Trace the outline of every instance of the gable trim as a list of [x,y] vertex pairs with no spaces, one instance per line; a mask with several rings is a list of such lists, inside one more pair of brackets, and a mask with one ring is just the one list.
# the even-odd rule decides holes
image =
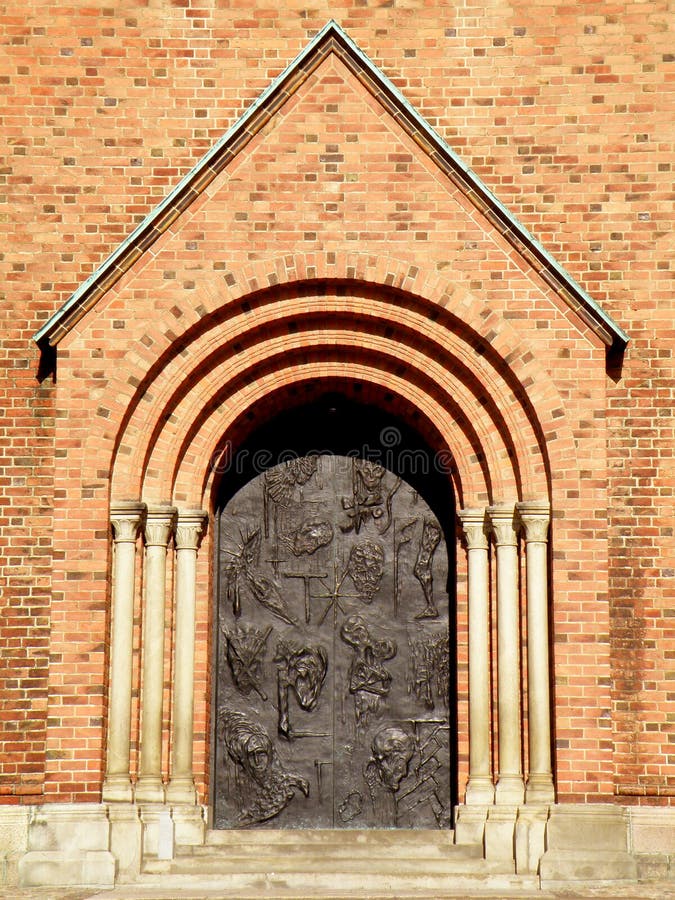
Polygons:
[[541,244],[513,215],[410,104],[392,82],[358,47],[334,20],[330,20],[280,75],[275,78],[257,99],[100,266],[80,286],[33,337],[38,344],[56,346],[69,331],[193,202],[208,185],[263,127],[328,55],[334,52],[420,147],[514,247],[608,347],[624,349],[629,337]]

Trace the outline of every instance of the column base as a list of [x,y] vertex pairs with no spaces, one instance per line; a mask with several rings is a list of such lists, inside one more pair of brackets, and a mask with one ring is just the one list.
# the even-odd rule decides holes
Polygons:
[[129,803],[133,801],[134,792],[132,784],[128,775],[110,775],[105,778],[102,788],[102,801],[114,803],[118,802]]
[[504,807],[493,806],[489,811],[487,820],[485,824],[485,858],[489,860],[498,860],[514,862],[514,842],[516,821],[518,810],[516,806]]
[[477,805],[473,806],[460,805],[456,810],[455,833],[455,845],[478,845],[484,847],[485,826],[488,815],[489,807],[485,806],[481,807]]
[[198,803],[198,799],[193,777],[174,777],[170,781],[166,788],[166,802],[173,804],[181,804],[194,806]]
[[141,870],[142,852],[142,828],[138,808],[134,805],[115,804],[108,807],[107,813],[110,823],[110,850],[117,861],[117,879],[121,882],[133,882],[138,876]]
[[495,790],[495,803],[501,805],[508,805],[517,806],[524,803],[525,790],[523,779],[520,775],[500,775]]
[[141,803],[163,803],[165,799],[165,787],[161,780],[158,776],[140,776],[136,784],[135,795],[136,802]]
[[174,825],[169,807],[152,804],[147,806],[142,806],[140,810],[140,817],[143,828],[142,836],[143,844],[143,859],[150,857],[162,860],[169,860],[173,858],[175,846],[175,836]]
[[494,803],[495,793],[494,785],[490,776],[471,776],[467,784],[465,795],[465,801],[466,805],[491,805]]
[[555,793],[553,783],[552,776],[548,774],[530,774],[528,778],[525,790],[525,802],[528,804],[542,804],[547,805],[555,802]]
[[516,874],[535,875],[539,870],[539,865],[546,848],[545,836],[549,809],[548,805],[537,808],[521,808],[518,813],[515,829],[515,842]]
[[546,890],[570,889],[577,882],[636,881],[638,876],[637,858],[628,852],[630,813],[628,808],[616,807],[610,804],[571,804],[552,807],[547,825],[546,840],[547,849],[541,860],[540,867],[541,887]]
[[177,805],[172,807],[172,816],[174,827],[175,845],[180,846],[203,846],[205,839],[206,825],[202,806],[192,805]]

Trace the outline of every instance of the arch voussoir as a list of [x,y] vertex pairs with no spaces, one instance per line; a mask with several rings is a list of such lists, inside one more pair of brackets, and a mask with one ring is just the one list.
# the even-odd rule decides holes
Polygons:
[[[411,386],[426,383],[425,393],[436,394],[442,418],[450,420],[470,436],[471,456],[484,456],[491,483],[489,489],[499,494],[516,496],[517,490],[514,469],[509,464],[510,456],[490,418],[471,397],[461,383],[430,358],[421,356],[415,360],[411,358],[402,363],[402,347],[390,341],[372,338],[367,349],[362,346],[362,334],[323,330],[308,341],[306,336],[293,335],[270,340],[256,346],[256,354],[247,353],[240,359],[229,359],[210,369],[201,384],[183,398],[166,421],[161,433],[153,443],[152,453],[145,470],[162,474],[161,479],[165,484],[172,465],[177,465],[185,443],[186,423],[197,422],[205,409],[209,410],[217,403],[216,398],[229,392],[228,385],[257,380],[270,369],[286,367],[290,357],[301,359],[301,367],[310,358],[328,364],[336,360],[344,365],[363,356],[373,366],[392,376],[398,373]],[[464,409],[476,403],[471,416]],[[148,490],[149,481],[146,477],[144,491]]]
[[[215,280],[199,284],[200,318],[188,317],[189,329],[179,334],[175,317],[155,321],[146,333],[152,335],[147,344],[129,349],[126,377],[116,376],[110,385],[128,411],[111,447],[113,494],[133,496],[148,482],[148,471],[167,470],[154,464],[168,451],[167,438],[178,418],[199,415],[199,402],[183,403],[182,393],[198,398],[200,384],[224,346],[246,338],[250,359],[261,360],[258,346],[272,328],[292,327],[320,313],[327,325],[341,316],[372,350],[374,336],[393,328],[403,357],[412,351],[433,361],[442,358],[445,369],[462,375],[450,389],[452,397],[461,396],[463,414],[472,421],[486,410],[491,421],[476,455],[489,458],[490,479],[503,481],[503,471],[513,473],[514,487],[505,487],[507,494],[524,498],[549,494],[551,452],[564,459],[573,444],[558,413],[562,404],[551,380],[508,322],[476,300],[463,285],[434,270],[405,261],[350,252],[327,257],[317,251],[251,263],[237,272],[226,271]],[[286,345],[300,353],[302,338],[296,337]],[[487,432],[492,428],[500,434],[495,450]],[[304,348],[310,351],[318,336],[314,333]]]
[[[174,474],[173,493],[182,502],[190,503],[192,497],[200,497],[199,502],[206,504],[211,494],[215,479],[221,474],[218,464],[223,455],[232,427],[253,406],[261,400],[313,380],[325,381],[329,385],[350,380],[373,385],[407,399],[430,422],[436,424],[444,412],[435,400],[403,379],[395,377],[361,363],[316,362],[279,369],[241,387],[214,410],[213,415],[205,419],[190,442],[190,452],[181,453],[181,463]],[[461,502],[468,497],[481,498],[484,503],[489,492],[484,470],[466,436],[453,422],[449,422],[442,437],[450,442],[437,452],[435,459],[446,468],[456,495]],[[204,469],[203,460],[208,459],[212,464]]]
[[[423,323],[418,315],[404,308],[393,310],[389,304],[373,302],[365,313],[362,303],[358,311],[366,342],[373,327],[394,321],[410,331],[410,343],[420,345],[433,358],[443,351],[454,355],[447,367],[450,371],[462,366],[468,374],[472,365],[479,373],[469,393],[479,397],[484,405],[488,401],[495,406],[494,415],[502,416],[501,431],[512,445],[509,457],[523,468],[524,492],[532,490],[531,458],[522,448],[525,443],[533,444],[532,428],[525,416],[513,416],[518,409],[510,392],[502,387],[491,368],[474,364],[474,350],[455,337],[444,350],[441,343],[443,337],[433,323],[422,337],[420,331]],[[250,336],[257,328],[263,333],[273,323],[311,315],[314,298],[305,297],[298,300],[287,299],[263,308],[262,314],[249,313],[237,316],[221,328],[214,328],[198,336],[187,351],[175,355],[166,366],[161,367],[151,393],[155,403],[154,428],[174,415],[172,395],[178,385],[183,386],[192,378],[196,378],[195,369],[204,365],[208,353],[245,333]],[[140,472],[144,469],[143,451],[140,438],[153,428],[153,417],[149,417],[145,402],[140,402],[120,442],[131,471]],[[324,312],[327,316],[345,315],[347,311],[354,313],[347,298],[338,296]],[[129,448],[135,444],[135,455],[129,455]],[[153,434],[150,443],[154,444],[159,434]],[[467,407],[473,413],[470,398]],[[387,320],[386,313],[394,313]]]

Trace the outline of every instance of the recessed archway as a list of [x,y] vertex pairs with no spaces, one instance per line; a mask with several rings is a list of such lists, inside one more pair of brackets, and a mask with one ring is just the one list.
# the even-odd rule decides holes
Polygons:
[[[275,827],[449,827],[458,796],[457,771],[455,498],[452,483],[453,460],[419,411],[387,391],[344,379],[328,383],[318,380],[296,388],[271,412],[268,404],[249,410],[229,451],[216,490],[216,610],[215,614],[212,797],[216,827],[271,824]],[[311,679],[299,690],[288,672],[315,660],[314,704],[303,705]],[[293,731],[288,724],[288,690],[300,703],[291,705],[306,728]],[[367,557],[365,580],[353,571],[359,553]],[[256,745],[261,763],[253,766],[247,744]],[[351,640],[350,629],[359,631],[359,641]],[[386,766],[398,769],[394,778]]]
[[[471,309],[471,323],[420,297],[382,284],[299,282],[257,291],[233,303],[223,303],[197,321],[148,368],[135,366],[119,389],[128,394],[130,384],[137,384],[136,395],[130,399],[127,416],[117,436],[112,472],[113,494],[165,497],[168,478],[176,498],[189,503],[203,503],[197,478],[203,455],[211,453],[220,436],[234,424],[229,412],[241,415],[266,395],[295,382],[343,376],[392,386],[395,392],[424,408],[440,430],[455,428],[455,447],[462,445],[463,476],[470,488],[462,502],[493,501],[505,496],[541,496],[549,491],[551,456],[569,456],[570,437],[559,420],[560,398],[552,391],[550,379],[507,325],[482,309]],[[466,468],[477,461],[479,470],[470,476]],[[154,334],[145,338],[156,343],[166,340]],[[536,383],[536,412],[530,395]]]
[[[184,642],[197,654],[195,667],[180,664],[186,691],[194,692],[195,716],[180,713],[176,691],[175,741],[186,728],[188,736],[173,768],[193,770],[205,798],[213,778],[207,741],[195,742],[194,768],[190,754],[193,733],[208,734],[216,712],[209,689],[214,648],[212,592],[218,514],[227,492],[254,475],[245,458],[262,449],[268,456],[264,469],[277,462],[283,449],[296,455],[322,449],[352,453],[365,447],[389,452],[386,461],[394,475],[401,459],[408,467],[426,456],[428,479],[421,487],[458,564],[448,579],[451,598],[460,584],[456,632],[463,644],[450,665],[457,678],[456,727],[458,745],[451,795],[479,805],[494,802],[496,780],[500,803],[519,804],[524,794],[521,654],[497,653],[488,631],[489,616],[498,616],[494,599],[501,590],[501,644],[519,647],[519,536],[528,515],[547,525],[551,464],[570,444],[570,435],[556,419],[559,400],[547,375],[506,324],[475,310],[471,324],[421,298],[383,285],[312,281],[269,288],[204,314],[142,372],[128,377],[124,389],[137,388],[114,440],[113,485],[161,518],[169,542],[176,512],[176,572],[189,554],[208,513],[210,523],[191,576],[190,601],[195,613]],[[537,778],[541,771],[545,797],[551,796],[548,695],[537,700]],[[548,638],[540,617],[534,656],[548,673]],[[192,779],[181,773],[169,795],[193,796]],[[501,665],[499,684],[509,686],[493,705],[489,682]],[[537,605],[547,604],[538,586],[546,576],[539,559],[536,579]],[[455,548],[466,538],[468,555]],[[147,542],[152,522],[143,525]],[[342,428],[328,427],[331,416]]]

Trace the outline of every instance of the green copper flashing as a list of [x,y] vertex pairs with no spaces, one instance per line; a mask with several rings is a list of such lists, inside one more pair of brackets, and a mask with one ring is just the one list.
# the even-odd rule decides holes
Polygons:
[[35,342],[55,345],[96,299],[95,290],[103,281],[112,283],[126,271],[125,261],[136,244],[145,236],[159,236],[160,229],[155,228],[166,211],[194,192],[193,186],[211,171],[215,174],[217,162],[231,145],[245,135],[248,125],[254,123],[256,116],[278,95],[282,95],[285,86],[297,73],[308,65],[324,43],[332,40],[343,47],[353,62],[369,77],[397,108],[407,128],[422,133],[444,165],[455,172],[469,189],[488,207],[507,235],[511,234],[535,255],[545,272],[575,299],[572,305],[607,345],[624,347],[629,337],[492,193],[489,189],[409,103],[387,76],[369,59],[334,20],[330,20],[279,76],[275,78],[245,112],[222,136],[161,202],[129,235],[116,249],[80,286],[34,336]]

